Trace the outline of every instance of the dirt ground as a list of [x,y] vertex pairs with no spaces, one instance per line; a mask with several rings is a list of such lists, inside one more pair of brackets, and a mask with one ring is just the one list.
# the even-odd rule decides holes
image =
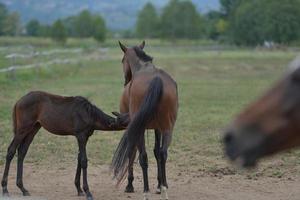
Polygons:
[[[226,199],[231,200],[254,200],[295,200],[300,198],[300,178],[296,177],[287,179],[279,178],[262,177],[255,180],[250,180],[240,175],[235,175],[213,176],[193,173],[184,173],[171,166],[169,172],[169,189],[168,191],[170,200],[222,200]],[[77,197],[75,187],[73,183],[75,170],[75,166],[69,167],[59,167],[59,168],[44,166],[38,166],[30,164],[25,164],[24,184],[30,192],[32,196],[31,198],[21,198],[21,193],[15,185],[16,166],[12,165],[9,178],[9,186],[8,188],[13,199],[39,199],[56,200],[60,199],[67,200],[84,200],[84,197]],[[138,166],[136,166],[135,171],[136,178],[134,184],[136,193],[132,194],[127,194],[123,192],[125,183],[118,188],[115,187],[115,183],[112,179],[107,166],[89,166],[89,184],[95,200],[119,200],[123,199],[138,200],[142,200],[142,177]],[[159,195],[155,194],[156,182],[156,178],[155,166],[150,166],[149,174],[150,180],[150,186],[151,192],[150,199],[156,200],[161,199]],[[0,172],[3,173],[3,165]],[[0,199],[4,199],[2,196]]]

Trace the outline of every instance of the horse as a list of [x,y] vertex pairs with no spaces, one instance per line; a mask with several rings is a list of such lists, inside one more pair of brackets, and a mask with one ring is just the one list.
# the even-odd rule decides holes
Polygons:
[[23,184],[23,162],[29,147],[38,131],[42,127],[51,133],[63,136],[71,135],[76,136],[79,148],[77,168],[75,179],[75,185],[79,196],[85,196],[80,185],[81,169],[83,173],[83,189],[88,200],[92,200],[93,197],[89,189],[87,177],[87,171],[88,163],[86,151],[86,145],[90,136],[93,134],[94,130],[103,130],[105,131],[120,130],[124,129],[121,121],[116,121],[116,119],[106,114],[94,105],[89,102],[86,98],[79,96],[71,97],[67,97],[55,95],[41,91],[33,91],[22,97],[14,106],[13,111],[13,128],[14,136],[12,141],[8,148],[4,173],[2,181],[3,195],[8,197],[9,193],[7,187],[7,179],[11,161],[18,150],[17,171],[17,179],[16,184],[25,197],[31,195],[25,188]]
[[121,183],[128,170],[128,183],[126,187],[126,192],[133,192],[134,190],[132,183],[134,178],[133,175],[133,163],[135,158],[136,150],[139,150],[139,162],[143,172],[144,192],[144,200],[149,199],[148,166],[148,159],[145,146],[145,129],[155,129],[155,142],[154,153],[157,163],[157,170],[158,188],[161,192],[161,199],[168,199],[167,190],[168,187],[166,175],[166,162],[168,153],[168,149],[172,139],[172,134],[177,117],[178,105],[178,97],[177,84],[172,77],[162,70],[155,67],[153,63],[153,58],[148,55],[143,51],[146,42],[143,41],[140,45],[132,47],[126,47],[119,41],[120,47],[124,54],[122,61],[125,81],[123,93],[120,102],[120,112],[124,114],[128,113],[129,123],[125,132],[119,143],[113,157],[111,166],[114,176],[117,180],[117,184]]
[[298,68],[288,72],[263,95],[243,110],[232,122],[225,132],[223,139],[225,146],[225,152],[230,159],[230,160],[235,161],[240,165],[244,167],[254,167],[260,158],[274,154],[300,145],[300,92],[300,65]]

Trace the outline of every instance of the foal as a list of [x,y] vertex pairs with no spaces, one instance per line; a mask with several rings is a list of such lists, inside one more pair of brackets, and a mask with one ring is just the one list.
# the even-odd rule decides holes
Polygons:
[[140,45],[129,49],[120,43],[120,46],[125,55],[122,60],[125,79],[125,86],[122,98],[121,97],[120,108],[121,113],[129,114],[128,127],[122,138],[114,155],[111,167],[119,184],[123,179],[128,170],[128,184],[126,188],[127,192],[133,191],[132,180],[133,182],[133,162],[135,157],[136,149],[139,151],[139,161],[143,172],[144,190],[144,199],[148,199],[149,192],[148,175],[148,160],[145,145],[144,133],[146,129],[155,129],[155,144],[154,153],[157,161],[158,179],[158,187],[161,192],[161,199],[168,199],[167,192],[166,165],[167,155],[167,151],[171,141],[173,129],[176,121],[178,106],[178,95],[176,82],[165,72],[155,67],[152,62],[152,58],[143,51],[145,44],[144,42]]
[[29,147],[38,131],[42,127],[51,133],[58,135],[74,135],[77,139],[79,148],[77,168],[75,179],[75,184],[79,197],[84,195],[80,185],[81,169],[83,172],[83,188],[86,194],[87,200],[92,200],[93,198],[89,190],[87,178],[87,171],[88,163],[86,151],[86,146],[89,137],[93,134],[94,130],[119,130],[123,129],[120,123],[119,125],[116,120],[103,112],[83,97],[78,96],[74,97],[64,97],[39,91],[31,92],[24,96],[15,104],[13,112],[13,121],[14,137],[8,148],[6,159],[6,163],[2,181],[3,195],[8,196],[7,183],[7,179],[11,161],[18,149],[17,175],[17,179],[16,183],[22,192],[24,196],[30,196],[29,192],[24,188],[22,179],[23,173],[23,162]]

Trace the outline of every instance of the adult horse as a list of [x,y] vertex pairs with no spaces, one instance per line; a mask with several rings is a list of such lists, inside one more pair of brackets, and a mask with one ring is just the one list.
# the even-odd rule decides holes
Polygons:
[[158,168],[158,186],[161,190],[161,195],[162,199],[168,199],[167,193],[166,164],[168,148],[171,142],[172,134],[177,115],[178,105],[178,101],[177,84],[167,73],[160,69],[156,68],[152,62],[152,57],[148,56],[143,50],[145,42],[138,46],[128,48],[119,42],[121,48],[125,55],[122,60],[125,79],[125,86],[120,105],[120,109],[121,113],[128,113],[130,120],[128,127],[122,138],[114,155],[111,167],[119,184],[123,179],[128,169],[128,184],[125,190],[133,191],[132,180],[133,182],[133,163],[135,156],[136,148],[139,152],[139,161],[143,172],[144,192],[144,199],[148,199],[149,186],[148,181],[148,160],[145,145],[145,138],[144,140],[145,129],[155,129],[155,145],[154,152]]
[[226,153],[231,160],[236,160],[244,167],[255,165],[257,160],[262,157],[276,153],[293,147],[300,146],[300,74],[300,67],[299,67],[286,75],[267,92],[264,95],[249,106],[240,114],[236,118],[226,132],[224,138],[225,147]]
[[42,127],[51,133],[58,135],[72,135],[76,137],[78,142],[79,148],[77,168],[75,179],[75,184],[79,197],[84,195],[80,185],[81,169],[83,172],[83,188],[86,194],[88,200],[93,200],[91,192],[90,194],[87,178],[87,171],[88,163],[86,151],[86,146],[89,137],[93,134],[94,130],[117,130],[124,129],[120,122],[116,122],[115,118],[109,116],[92,104],[86,99],[80,96],[72,97],[64,97],[39,91],[31,92],[21,98],[15,105],[13,111],[13,123],[14,137],[8,148],[4,173],[2,181],[3,195],[8,196],[7,183],[7,179],[11,161],[18,149],[17,175],[17,179],[16,183],[25,197],[30,195],[23,185],[23,162],[29,147],[38,131]]

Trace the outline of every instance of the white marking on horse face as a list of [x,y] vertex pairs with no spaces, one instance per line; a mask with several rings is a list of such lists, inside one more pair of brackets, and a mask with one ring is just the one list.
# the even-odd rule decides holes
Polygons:
[[289,66],[288,67],[290,73],[291,71],[291,73],[300,68],[300,55],[298,55],[298,57],[297,55],[295,59],[294,57],[294,60],[290,62]]

